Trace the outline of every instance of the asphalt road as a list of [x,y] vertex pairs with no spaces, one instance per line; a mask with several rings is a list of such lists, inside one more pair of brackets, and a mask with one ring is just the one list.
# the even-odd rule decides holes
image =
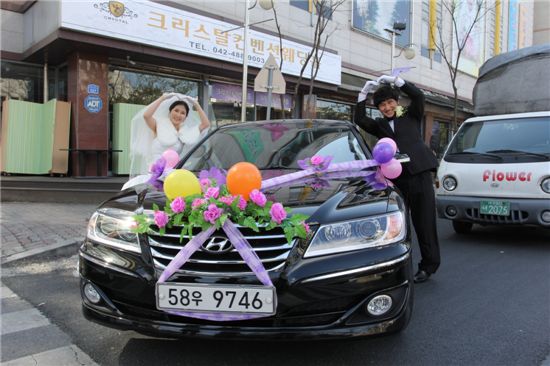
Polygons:
[[369,339],[316,342],[256,342],[154,339],[131,332],[121,332],[88,322],[81,316],[75,256],[46,256],[13,263],[2,269],[3,282],[21,297],[36,307],[71,338],[74,343],[101,365],[297,365],[539,365],[548,363],[550,348],[550,230],[512,227],[475,227],[472,234],[464,236],[455,235],[448,221],[439,221],[439,228],[443,261],[440,270],[427,282],[415,286],[415,306],[411,322],[406,330],[400,334]]

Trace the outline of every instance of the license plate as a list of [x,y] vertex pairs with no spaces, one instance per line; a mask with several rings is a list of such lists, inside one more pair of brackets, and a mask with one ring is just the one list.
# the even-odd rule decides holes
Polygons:
[[480,214],[494,215],[503,216],[509,216],[510,212],[510,202],[502,201],[480,201]]
[[156,287],[157,308],[161,310],[172,310],[223,313],[256,314],[266,314],[271,315],[275,314],[277,301],[275,288],[266,286],[257,285],[218,285],[175,283],[158,283]]

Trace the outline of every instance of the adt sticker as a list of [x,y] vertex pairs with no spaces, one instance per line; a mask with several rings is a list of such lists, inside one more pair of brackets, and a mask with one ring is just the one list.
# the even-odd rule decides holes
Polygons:
[[90,84],[87,86],[87,90],[88,94],[99,94],[100,87],[98,85],[94,84]]
[[103,103],[100,97],[96,95],[88,95],[84,100],[84,106],[87,111],[91,113],[97,113],[101,111],[103,104]]

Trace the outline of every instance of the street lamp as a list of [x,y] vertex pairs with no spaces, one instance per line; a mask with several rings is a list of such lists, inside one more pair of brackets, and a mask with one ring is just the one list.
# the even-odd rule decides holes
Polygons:
[[391,34],[391,68],[390,72],[393,72],[394,66],[394,57],[395,41],[395,37],[401,35],[401,32],[405,30],[406,28],[406,23],[404,22],[394,22],[392,29],[388,28],[383,29]]
[[[241,122],[245,122],[246,120],[247,91],[248,91],[247,83],[248,63],[248,33],[250,17],[248,12],[258,4],[258,0],[255,1],[253,5],[249,7],[250,0],[245,0],[245,21],[243,26],[244,30],[244,34],[243,39],[244,43],[243,50],[243,64],[242,87],[242,94],[241,117]],[[260,0],[259,2],[262,9],[266,10],[270,10],[273,6],[273,0]]]

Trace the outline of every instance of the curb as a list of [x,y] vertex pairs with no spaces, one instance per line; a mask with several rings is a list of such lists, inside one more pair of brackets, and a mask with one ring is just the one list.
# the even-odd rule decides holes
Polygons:
[[55,244],[37,248],[8,256],[1,258],[1,266],[18,260],[25,259],[49,252],[53,252],[50,254],[70,254],[72,250],[68,249],[74,245],[78,245],[82,240],[69,239]]

